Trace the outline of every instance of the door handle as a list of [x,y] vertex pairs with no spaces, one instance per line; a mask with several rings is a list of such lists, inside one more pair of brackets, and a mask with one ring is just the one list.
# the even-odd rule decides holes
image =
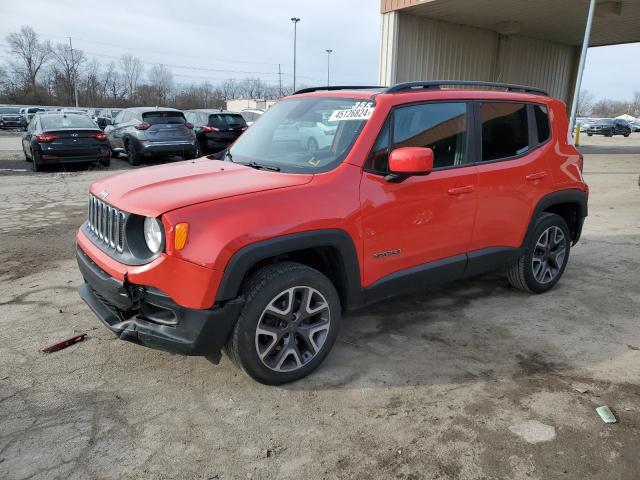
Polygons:
[[539,172],[527,175],[525,178],[528,181],[532,181],[539,180],[548,176],[548,172],[544,171],[540,171],[542,172]]
[[468,186],[455,187],[448,189],[447,192],[450,195],[459,195],[473,192],[475,186],[471,185],[466,185]]

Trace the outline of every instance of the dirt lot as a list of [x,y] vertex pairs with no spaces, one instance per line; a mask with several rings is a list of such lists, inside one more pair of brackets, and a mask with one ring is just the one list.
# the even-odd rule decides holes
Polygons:
[[[81,280],[74,261],[73,232],[84,219],[88,184],[127,165],[119,160],[111,168],[34,174],[22,159],[17,135],[0,134],[0,479],[97,478],[223,479],[350,478],[445,479],[637,479],[640,471],[640,165],[640,133],[629,138],[583,138],[587,179],[591,186],[590,213],[581,243],[574,249],[565,276],[554,291],[542,296],[529,296],[511,289],[502,275],[485,276],[433,292],[393,299],[347,317],[335,348],[319,371],[303,381],[280,389],[258,385],[237,371],[226,358],[216,367],[204,359],[173,356],[116,340],[97,320],[74,291]],[[42,354],[41,347],[79,332],[88,332],[88,340],[58,353]],[[598,405],[610,405],[620,422],[605,425],[594,411]]]

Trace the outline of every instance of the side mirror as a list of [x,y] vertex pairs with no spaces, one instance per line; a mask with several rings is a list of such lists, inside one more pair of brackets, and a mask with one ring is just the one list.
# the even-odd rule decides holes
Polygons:
[[416,147],[406,147],[393,150],[389,156],[389,174],[384,178],[387,182],[398,183],[412,176],[421,176],[429,174],[433,169],[433,160],[434,156],[432,148]]

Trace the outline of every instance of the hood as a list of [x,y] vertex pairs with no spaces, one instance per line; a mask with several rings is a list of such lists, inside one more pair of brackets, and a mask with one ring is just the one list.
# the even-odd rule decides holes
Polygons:
[[251,193],[277,189],[306,184],[312,179],[313,175],[288,174],[254,169],[243,165],[203,158],[201,159],[143,168],[109,177],[94,183],[90,189],[92,193],[109,204],[128,212],[148,216],[157,216],[175,209],[203,202]]

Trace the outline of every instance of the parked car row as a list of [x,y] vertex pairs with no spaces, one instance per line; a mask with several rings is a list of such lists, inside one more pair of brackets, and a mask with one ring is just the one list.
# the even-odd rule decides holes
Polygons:
[[633,131],[630,123],[623,119],[600,119],[587,127],[586,131],[588,136],[599,135],[603,135],[607,137],[611,137],[615,135],[622,135],[627,138]]

